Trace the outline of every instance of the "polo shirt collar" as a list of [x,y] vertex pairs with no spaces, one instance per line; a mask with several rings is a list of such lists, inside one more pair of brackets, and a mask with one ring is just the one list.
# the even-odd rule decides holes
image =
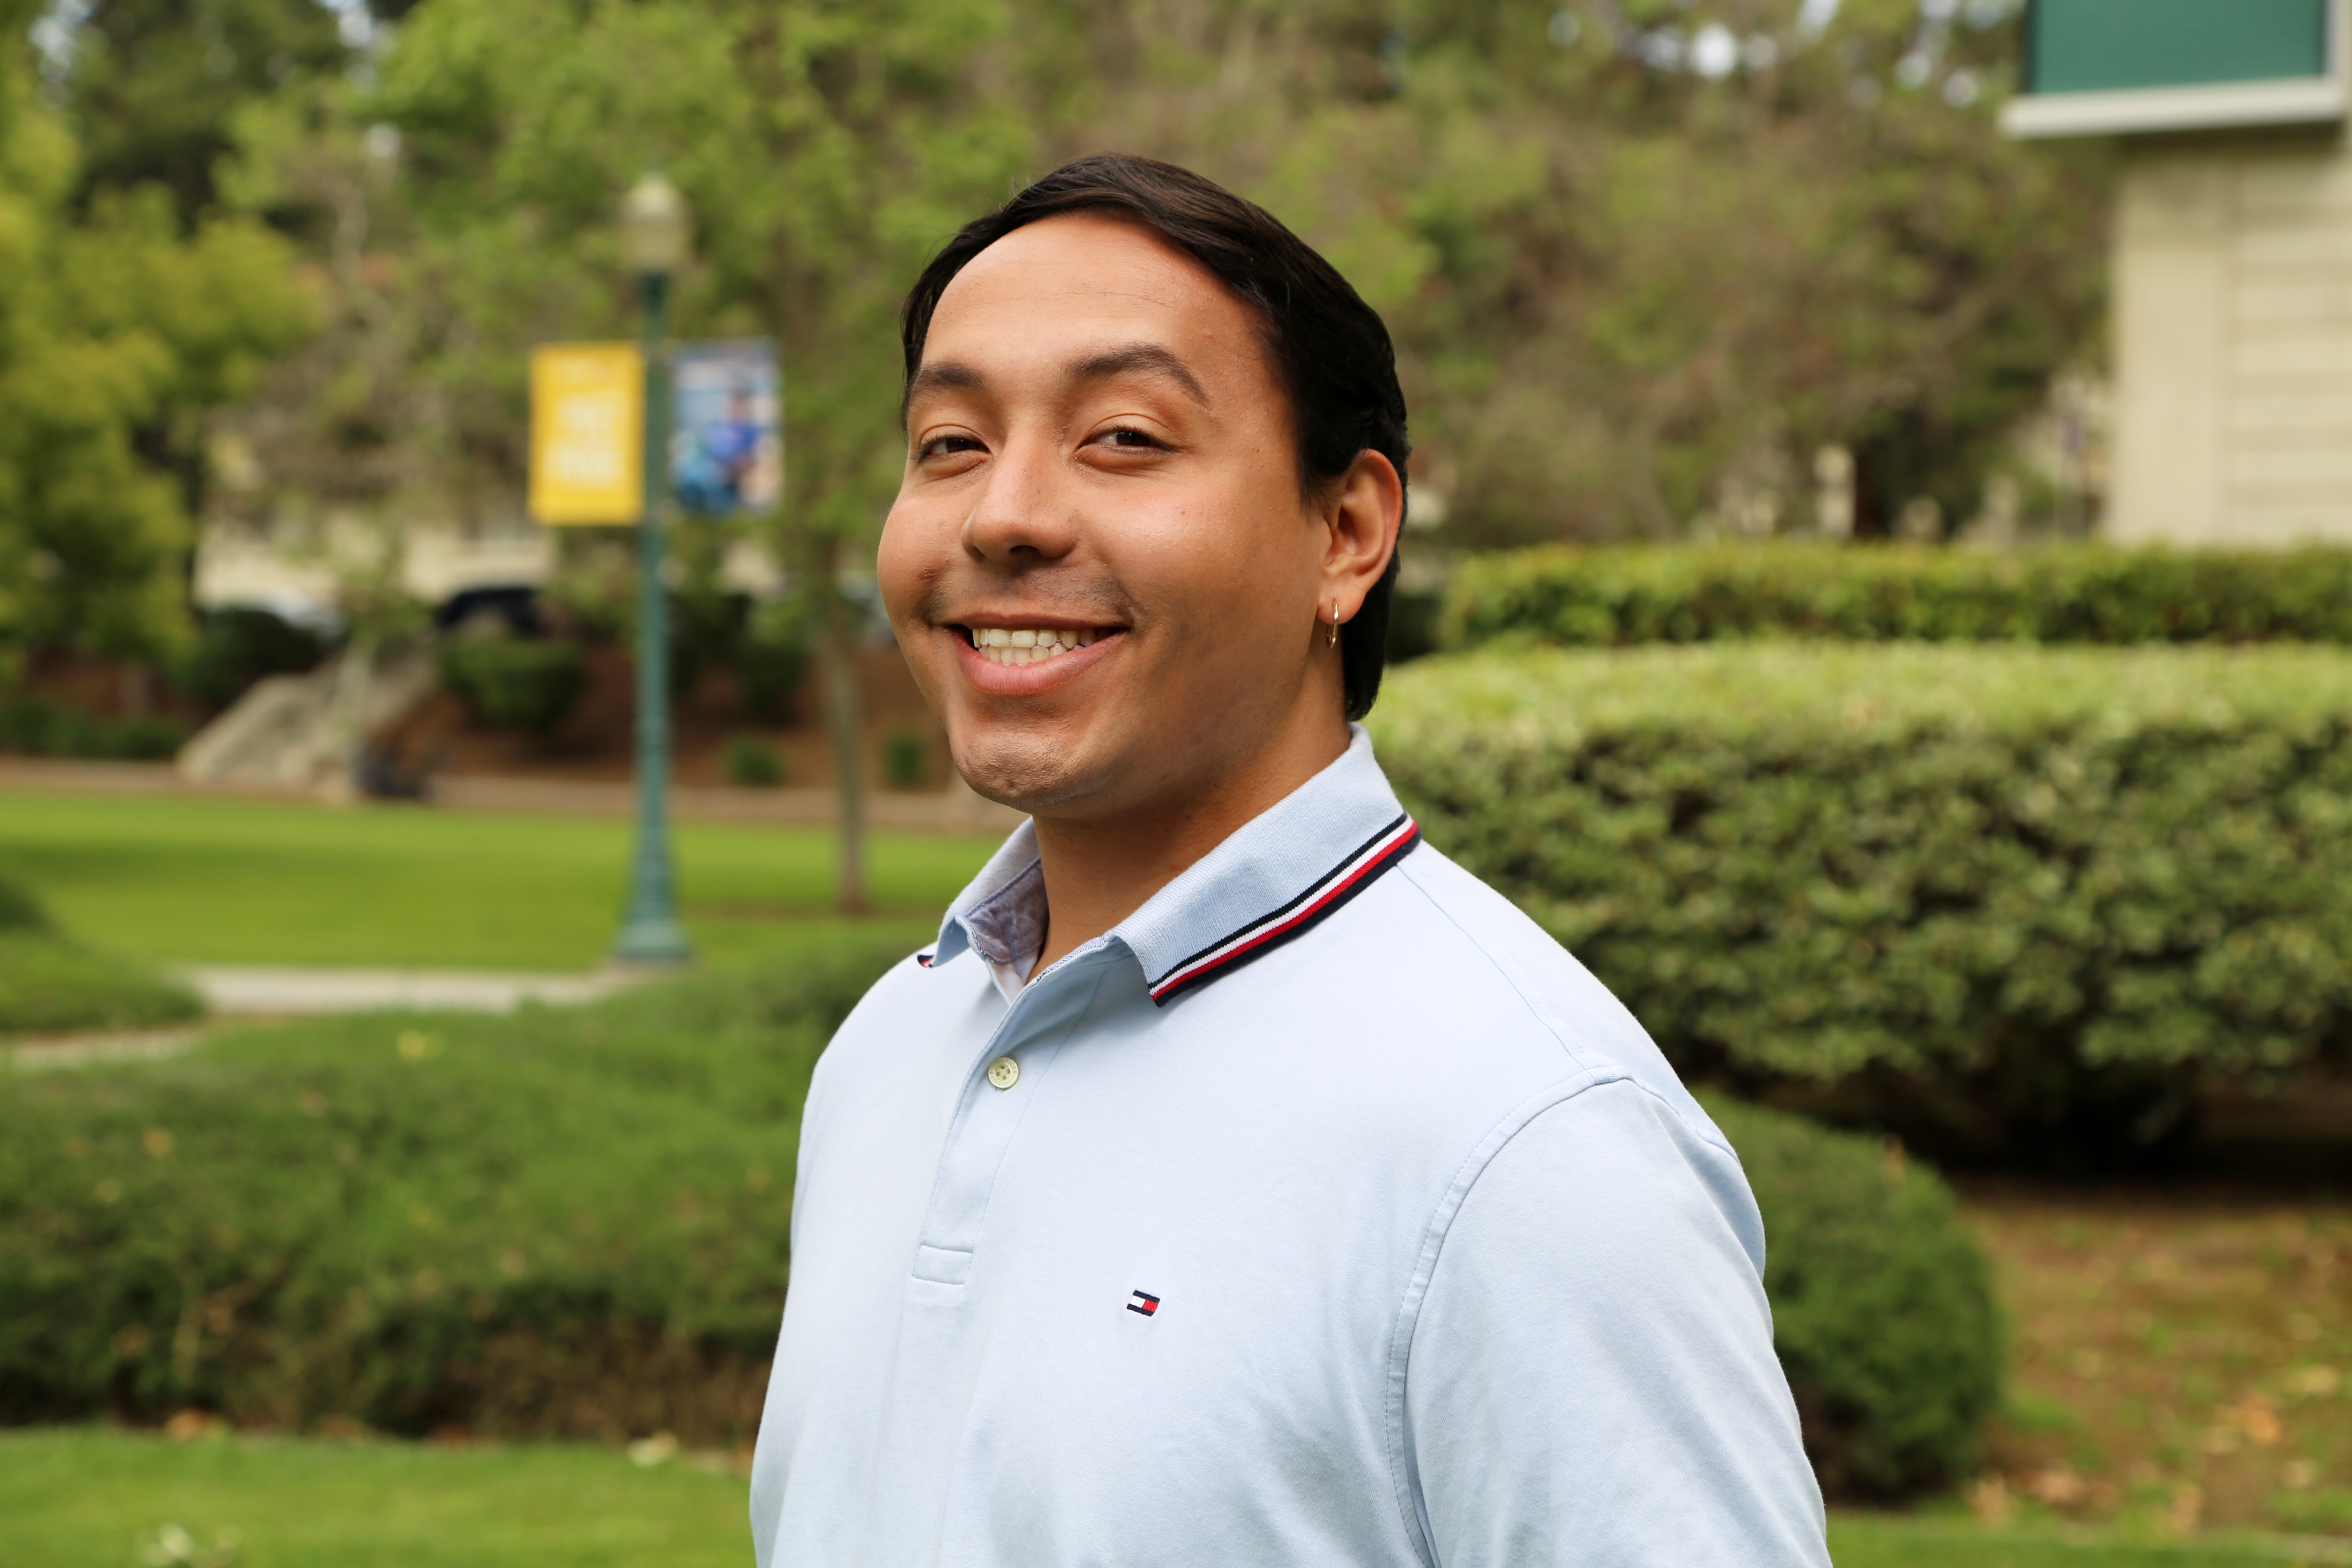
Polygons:
[[[1418,841],[1418,827],[1395,799],[1361,726],[1351,726],[1350,744],[1341,757],[1223,841],[1099,941],[1133,952],[1155,1004],[1164,1005],[1185,991],[1209,983],[1312,929],[1398,862]],[[932,963],[944,963],[969,947],[1000,963],[1035,951],[1045,931],[1045,900],[1034,826],[1024,821],[948,910]]]

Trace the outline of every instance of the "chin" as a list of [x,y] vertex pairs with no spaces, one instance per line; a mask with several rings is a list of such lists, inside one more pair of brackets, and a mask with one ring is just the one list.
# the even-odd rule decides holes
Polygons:
[[1069,747],[1032,737],[998,734],[951,742],[950,749],[957,770],[976,795],[1029,816],[1049,813],[1095,794],[1100,784],[1095,770]]

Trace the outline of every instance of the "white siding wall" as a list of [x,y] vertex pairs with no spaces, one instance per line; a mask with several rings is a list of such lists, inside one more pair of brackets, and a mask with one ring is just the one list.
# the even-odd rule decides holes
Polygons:
[[2125,174],[2116,244],[2116,358],[2117,402],[2115,479],[2106,528],[2116,540],[2280,545],[2313,538],[2352,542],[2352,149],[2337,139],[2280,138],[2132,148]]

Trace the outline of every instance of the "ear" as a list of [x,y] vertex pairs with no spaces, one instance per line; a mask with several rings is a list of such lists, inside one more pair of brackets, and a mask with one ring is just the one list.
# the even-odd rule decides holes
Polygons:
[[1336,601],[1340,621],[1351,620],[1383,573],[1396,546],[1403,514],[1403,483],[1395,467],[1383,454],[1369,449],[1360,453],[1322,510],[1327,533],[1318,614],[1328,614]]

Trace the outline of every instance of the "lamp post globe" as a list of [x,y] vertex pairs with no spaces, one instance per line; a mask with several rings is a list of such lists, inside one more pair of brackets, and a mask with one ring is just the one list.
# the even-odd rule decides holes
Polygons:
[[690,241],[690,215],[684,196],[659,173],[649,173],[638,180],[624,196],[620,212],[624,256],[630,270],[639,276],[673,273],[685,264]]
[[657,173],[639,180],[621,202],[620,226],[624,260],[636,278],[641,300],[645,374],[643,503],[639,523],[640,593],[636,658],[635,764],[638,812],[628,900],[614,953],[615,960],[631,964],[674,966],[688,962],[691,949],[675,917],[674,876],[666,807],[670,756],[667,613],[663,568],[668,468],[669,359],[666,316],[669,279],[688,259],[691,217],[682,195]]

